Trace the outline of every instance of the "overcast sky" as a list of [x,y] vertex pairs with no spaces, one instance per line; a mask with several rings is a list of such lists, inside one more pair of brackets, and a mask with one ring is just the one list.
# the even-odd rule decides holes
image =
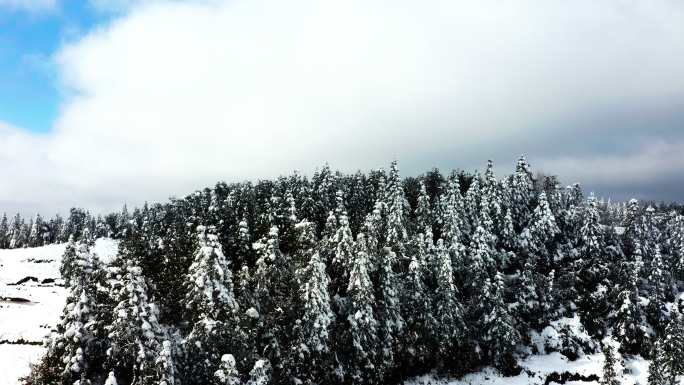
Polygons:
[[[416,175],[432,167],[470,169],[483,168],[488,158],[495,160],[499,174],[512,171],[517,155],[526,153],[533,168],[558,175],[564,183],[578,182],[606,197],[684,200],[684,2],[676,1],[403,1],[311,1],[289,0],[173,1],[93,0],[87,9],[74,10],[58,0],[0,0],[0,23],[11,19],[37,26],[54,23],[57,33],[48,33],[50,41],[22,52],[23,44],[17,44],[18,65],[41,69],[13,86],[18,92],[32,86],[53,89],[51,98],[30,97],[28,103],[0,111],[0,210],[53,213],[77,204],[98,212],[183,194],[216,182],[271,177],[298,169],[308,173],[326,161],[345,171],[383,167],[398,158],[403,175]],[[0,100],[14,100],[15,94],[0,90]]]

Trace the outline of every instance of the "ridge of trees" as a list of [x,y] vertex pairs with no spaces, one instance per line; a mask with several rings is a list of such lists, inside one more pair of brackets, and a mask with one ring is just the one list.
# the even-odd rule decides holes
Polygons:
[[626,204],[600,202],[592,195],[585,198],[579,185],[562,186],[556,177],[535,176],[525,157],[519,158],[514,173],[497,179],[490,161],[484,173],[453,172],[446,175],[435,169],[419,177],[401,178],[396,161],[388,169],[346,175],[324,166],[309,179],[299,174],[251,183],[221,184],[163,204],[147,205],[111,219],[118,227],[108,229],[121,239],[119,254],[110,264],[103,264],[92,251],[93,237],[103,234],[91,225],[72,233],[60,269],[70,290],[62,319],[47,342],[47,353],[25,381],[32,384],[126,385],[261,384],[384,384],[433,370],[458,375],[491,364],[507,375],[519,372],[517,360],[532,348],[529,330],[541,330],[558,318],[579,315],[587,332],[598,340],[610,334],[620,343],[620,353],[655,357],[670,377],[654,378],[655,385],[684,373],[684,332],[680,304],[674,303],[684,284],[684,219],[679,208],[646,206],[633,200]]

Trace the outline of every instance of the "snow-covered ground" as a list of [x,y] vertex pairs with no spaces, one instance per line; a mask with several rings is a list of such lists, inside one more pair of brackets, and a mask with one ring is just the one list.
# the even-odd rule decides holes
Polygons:
[[[439,378],[433,375],[422,376],[406,382],[410,385],[544,385],[549,378],[554,372],[561,376],[565,373],[571,375],[565,383],[573,385],[598,385],[597,379],[601,378],[604,362],[604,356],[600,351],[598,341],[593,340],[585,331],[578,316],[571,318],[562,318],[553,322],[540,333],[530,331],[530,338],[532,343],[541,354],[531,354],[519,363],[522,368],[520,375],[509,377],[503,377],[496,369],[489,367],[457,379]],[[616,371],[620,377],[621,383],[625,385],[646,385],[647,381],[649,362],[640,357],[623,357],[623,366],[616,366]],[[555,350],[560,350],[562,343],[561,334],[571,337],[588,350],[594,350],[598,352],[586,354],[579,348],[579,357],[573,361]],[[612,345],[617,356],[618,344],[610,338],[606,338],[603,342]]]
[[[59,272],[60,261],[66,245],[60,244],[41,247],[9,250],[0,250],[0,385],[15,385],[20,383],[18,378],[27,374],[29,369],[29,364],[39,358],[43,351],[42,344],[46,335],[59,319],[64,304],[66,293]],[[118,245],[116,241],[109,239],[97,239],[94,250],[102,260],[108,260],[116,255]]]
[[[555,372],[560,373],[566,372],[576,374],[589,379],[593,374],[600,378],[604,361],[603,355],[600,353],[583,356],[574,361],[570,361],[559,353],[553,353],[542,355],[532,355],[519,364],[524,368],[520,375],[512,377],[503,377],[494,368],[486,368],[479,372],[470,374],[458,379],[438,378],[430,375],[418,377],[407,383],[411,385],[529,385],[544,385],[548,375]],[[635,358],[625,358],[624,366],[628,373],[622,374],[621,383],[625,385],[646,385],[648,372],[648,361],[639,357]],[[597,385],[598,381],[567,381],[566,384]]]

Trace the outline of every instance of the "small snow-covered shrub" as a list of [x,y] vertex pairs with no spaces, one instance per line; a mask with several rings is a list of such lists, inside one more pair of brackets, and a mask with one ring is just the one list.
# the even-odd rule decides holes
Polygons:
[[562,318],[553,322],[539,333],[533,331],[531,335],[531,340],[537,353],[543,354],[544,353],[559,352],[572,361],[583,355],[597,352],[597,347],[596,343],[586,331],[582,325],[579,316],[576,315],[571,318]]

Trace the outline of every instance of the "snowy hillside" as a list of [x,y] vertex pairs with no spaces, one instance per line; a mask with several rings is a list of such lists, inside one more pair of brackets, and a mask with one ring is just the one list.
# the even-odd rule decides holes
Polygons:
[[[605,204],[591,194],[586,198],[578,184],[564,187],[553,177],[535,178],[525,158],[520,157],[514,173],[497,179],[492,161],[483,173],[453,172],[446,176],[435,170],[419,178],[401,178],[396,161],[388,169],[345,176],[326,167],[309,180],[296,175],[256,183],[220,183],[182,198],[108,215],[106,220],[89,220],[75,210],[65,222],[70,245],[6,253],[5,296],[10,298],[5,313],[7,342],[21,342],[5,352],[23,365],[13,365],[12,381],[26,372],[26,363],[42,351],[37,345],[49,328],[55,327],[45,353],[28,376],[31,385],[141,385],[338,384],[343,385],[512,384],[663,385],[678,383],[684,371],[684,207],[647,206],[634,199],[624,204]],[[112,241],[94,242],[91,234],[113,234],[121,240],[117,258],[104,265],[116,247]],[[58,285],[57,265],[69,294]]]
[[[45,336],[60,317],[66,294],[59,273],[59,264],[66,244],[60,244],[41,247],[0,251],[0,362],[5,363],[0,374],[0,385],[14,385],[19,383],[18,378],[28,373],[30,363],[36,361],[43,352],[42,342]],[[552,373],[567,373],[587,384],[596,383],[595,378],[600,377],[604,359],[601,353],[583,355],[573,362],[558,352],[546,354],[533,355],[521,362],[522,371],[520,375],[512,377],[503,377],[494,368],[487,368],[459,379],[448,379],[425,375],[408,382],[415,385],[437,384],[452,385],[481,384],[493,385],[514,384],[544,384]],[[589,340],[582,330],[578,318],[567,318],[554,323],[539,334],[535,333],[531,336],[539,351],[544,352],[545,348],[558,342],[558,331],[567,326],[575,336]],[[646,384],[648,362],[640,358],[624,358],[626,372],[622,377],[622,384]],[[110,239],[97,239],[94,251],[104,260],[111,258],[117,253],[117,242]]]
[[[56,244],[41,247],[6,250],[0,250],[0,360],[3,364],[0,373],[0,385],[14,385],[19,383],[18,378],[28,373],[30,362],[34,362],[41,354],[43,350],[42,344],[45,337],[58,320],[63,309],[66,293],[59,272],[60,259],[67,244]],[[94,250],[104,261],[111,258],[117,253],[117,241],[109,239],[97,239]]]

